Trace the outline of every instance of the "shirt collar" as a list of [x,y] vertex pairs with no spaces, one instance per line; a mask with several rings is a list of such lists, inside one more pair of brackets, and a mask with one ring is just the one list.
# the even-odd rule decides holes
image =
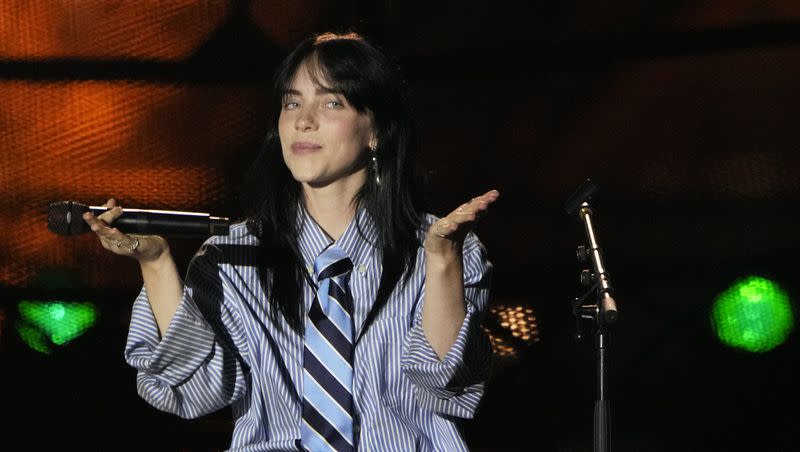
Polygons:
[[[347,227],[342,236],[335,242],[353,261],[354,267],[363,266],[369,266],[369,261],[377,242],[377,230],[374,222],[371,217],[363,207],[359,207],[354,218]],[[319,254],[333,242],[306,210],[304,206],[300,205],[298,219],[298,229],[299,233],[298,244],[305,266],[313,270],[313,264]]]

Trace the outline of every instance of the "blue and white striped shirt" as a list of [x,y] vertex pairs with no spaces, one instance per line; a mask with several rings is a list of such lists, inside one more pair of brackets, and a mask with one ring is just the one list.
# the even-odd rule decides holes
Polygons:
[[[280,326],[270,320],[268,298],[257,274],[257,240],[242,223],[232,226],[229,235],[211,237],[196,255],[188,271],[183,298],[163,338],[161,338],[144,287],[135,302],[125,351],[126,361],[137,369],[137,392],[155,408],[186,418],[195,418],[231,405],[235,423],[230,451],[281,451],[298,450],[300,442],[303,370],[303,339],[280,318]],[[485,249],[472,232],[465,239],[463,254],[464,282],[467,313],[456,340],[443,360],[439,360],[420,327],[425,285],[425,252],[420,246],[410,281],[398,284],[385,306],[356,344],[354,362],[354,401],[358,449],[365,451],[458,451],[467,449],[458,426],[458,418],[472,418],[483,395],[491,358],[491,347],[480,326],[488,303],[491,269]],[[369,215],[362,208],[337,242],[355,264],[350,283],[354,304],[353,318],[357,338],[375,299],[381,274],[381,252],[373,246],[377,235]],[[332,241],[301,208],[299,248],[310,272],[315,258]],[[303,287],[307,313],[315,291],[307,282]],[[428,215],[425,230],[437,218]]]

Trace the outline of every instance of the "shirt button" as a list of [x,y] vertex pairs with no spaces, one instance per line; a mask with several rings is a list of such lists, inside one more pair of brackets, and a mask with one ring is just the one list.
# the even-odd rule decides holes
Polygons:
[[362,275],[366,273],[367,269],[366,266],[362,265],[359,265],[358,268],[358,272],[362,274]]
[[309,264],[306,268],[309,273],[313,273],[313,267],[310,265]]

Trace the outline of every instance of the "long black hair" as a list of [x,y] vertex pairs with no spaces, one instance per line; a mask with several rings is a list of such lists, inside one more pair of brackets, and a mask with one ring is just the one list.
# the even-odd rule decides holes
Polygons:
[[372,113],[373,125],[377,140],[377,171],[369,164],[365,182],[352,201],[359,207],[363,207],[374,221],[377,233],[376,247],[382,251],[383,270],[376,303],[365,324],[372,321],[404,274],[407,280],[416,261],[422,217],[422,190],[418,173],[417,146],[406,87],[397,67],[382,52],[355,33],[340,34],[327,33],[307,38],[286,57],[275,72],[270,108],[271,126],[258,157],[250,172],[252,182],[248,184],[247,228],[260,240],[261,265],[259,269],[262,283],[268,291],[271,315],[278,326],[278,316],[282,315],[293,330],[303,333],[304,308],[302,286],[306,273],[298,245],[298,216],[303,200],[301,185],[292,176],[283,159],[277,123],[284,96],[299,68],[305,63],[315,83],[327,89],[341,93],[356,110],[363,114]]

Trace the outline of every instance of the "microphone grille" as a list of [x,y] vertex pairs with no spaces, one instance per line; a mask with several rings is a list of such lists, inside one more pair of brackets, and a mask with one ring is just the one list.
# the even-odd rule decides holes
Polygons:
[[62,235],[72,235],[87,232],[91,229],[82,218],[82,214],[90,210],[88,206],[80,203],[69,201],[51,202],[48,207],[48,229],[52,232]]

